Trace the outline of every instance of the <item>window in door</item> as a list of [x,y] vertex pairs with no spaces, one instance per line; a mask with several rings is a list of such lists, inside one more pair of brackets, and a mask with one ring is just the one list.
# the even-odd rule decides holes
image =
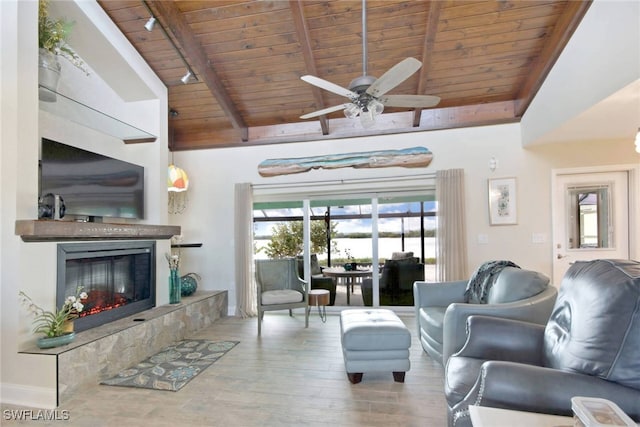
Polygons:
[[591,248],[611,248],[614,244],[611,229],[611,197],[610,185],[590,187],[571,187],[567,189],[568,193],[567,199],[570,205],[568,211],[568,240],[567,245],[568,249]]

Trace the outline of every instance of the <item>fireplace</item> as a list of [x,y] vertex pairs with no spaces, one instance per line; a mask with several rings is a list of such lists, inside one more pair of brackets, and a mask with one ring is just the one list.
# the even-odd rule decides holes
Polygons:
[[67,296],[75,295],[81,291],[87,293],[88,297],[84,302],[84,309],[74,323],[75,332],[85,330],[155,307],[155,241],[120,241],[115,242],[80,243],[74,244],[59,244],[57,259],[57,289],[56,293],[57,307],[61,306]]

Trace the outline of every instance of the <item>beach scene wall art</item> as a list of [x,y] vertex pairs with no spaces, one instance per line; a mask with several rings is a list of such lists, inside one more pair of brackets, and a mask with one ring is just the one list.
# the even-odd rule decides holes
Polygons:
[[431,163],[433,156],[432,152],[424,147],[412,147],[406,149],[359,152],[292,158],[266,159],[258,165],[258,173],[264,177],[269,177],[307,172],[313,169],[333,169],[350,167],[355,168],[375,168],[398,167],[411,168],[426,167]]

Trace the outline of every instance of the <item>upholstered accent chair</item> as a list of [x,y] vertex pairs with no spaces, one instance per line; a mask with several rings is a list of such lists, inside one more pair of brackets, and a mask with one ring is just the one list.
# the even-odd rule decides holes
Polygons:
[[[323,289],[329,291],[330,295],[330,300],[329,305],[332,306],[335,304],[336,294],[336,279],[332,277],[327,277],[322,274],[322,268],[319,264],[317,254],[310,254],[311,289]],[[298,273],[299,277],[304,277],[304,260],[302,256],[297,256]]]
[[[413,256],[413,252],[398,252],[393,254],[391,259],[385,260],[379,280],[379,297],[381,306],[414,306],[413,287],[414,281],[424,281],[424,264],[420,263],[418,258]],[[373,302],[372,278],[364,278],[361,286],[363,302],[365,306],[372,306]]]
[[264,312],[268,311],[288,309],[292,317],[294,308],[305,308],[305,327],[308,327],[308,322],[309,314],[306,308],[308,304],[308,295],[305,282],[298,275],[297,262],[295,258],[278,259],[255,260],[255,276],[257,287],[258,329],[258,335],[261,335],[261,325],[264,316]]
[[549,284],[549,278],[541,273],[510,266],[505,266],[492,277],[492,284],[484,301],[465,294],[470,281],[434,282],[414,282],[415,313],[418,332],[423,349],[435,360],[444,366],[450,355],[458,351],[463,345],[466,339],[466,322],[468,317],[475,314],[515,319],[546,325],[557,296],[557,289]]
[[571,397],[576,396],[596,397],[611,400],[636,422],[640,420],[640,262],[628,260],[597,260],[574,263],[564,276],[552,314],[546,325],[480,316],[470,316],[468,323],[468,338],[463,348],[449,358],[445,371],[445,393],[448,405],[449,425],[459,427],[471,425],[468,407],[474,405],[571,416]]

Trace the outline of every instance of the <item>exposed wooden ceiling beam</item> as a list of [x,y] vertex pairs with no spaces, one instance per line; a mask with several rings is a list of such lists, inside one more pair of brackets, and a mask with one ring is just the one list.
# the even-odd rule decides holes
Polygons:
[[228,94],[221,80],[215,71],[203,48],[173,1],[149,1],[145,3],[153,10],[155,17],[167,26],[186,55],[191,61],[194,68],[199,71],[201,77],[215,98],[235,129],[239,130],[243,141],[248,140],[248,128],[243,118]]
[[[431,0],[429,3],[429,8],[426,26],[425,39],[423,44],[422,59],[423,64],[420,70],[418,89],[417,94],[421,95],[426,94],[426,82],[429,70],[431,69],[431,54],[437,30],[441,6],[441,2],[437,0]],[[414,110],[413,127],[419,127],[422,109],[418,108]]]
[[[310,42],[310,36],[303,8],[302,0],[291,0],[289,2],[293,17],[294,25],[299,39],[307,73],[316,76],[318,75],[316,66]],[[310,85],[316,106],[317,111],[326,107],[323,99],[321,89]],[[324,115],[319,117],[323,136],[329,134],[328,118]]]
[[[212,148],[235,147],[296,142],[316,141],[330,139],[350,138],[386,134],[392,134],[446,129],[509,123],[517,121],[514,115],[514,101],[506,101],[465,106],[427,109],[422,114],[420,126],[416,127],[412,126],[413,112],[385,113],[377,119],[382,129],[370,130],[362,129],[358,121],[345,118],[330,119],[333,131],[330,135],[319,136],[317,122],[305,122],[251,127],[249,133],[249,140],[245,142],[233,142],[238,140],[233,129],[222,132],[218,130],[214,133],[208,133],[195,130],[192,135],[182,135],[181,141],[189,141],[179,146],[176,150],[188,150]],[[198,135],[207,134],[206,139],[198,138]]]
[[545,45],[536,62],[528,74],[528,77],[521,89],[516,99],[516,117],[522,116],[537,93],[545,79],[580,22],[586,13],[591,4],[591,0],[586,1],[570,1],[554,27],[553,31]]

